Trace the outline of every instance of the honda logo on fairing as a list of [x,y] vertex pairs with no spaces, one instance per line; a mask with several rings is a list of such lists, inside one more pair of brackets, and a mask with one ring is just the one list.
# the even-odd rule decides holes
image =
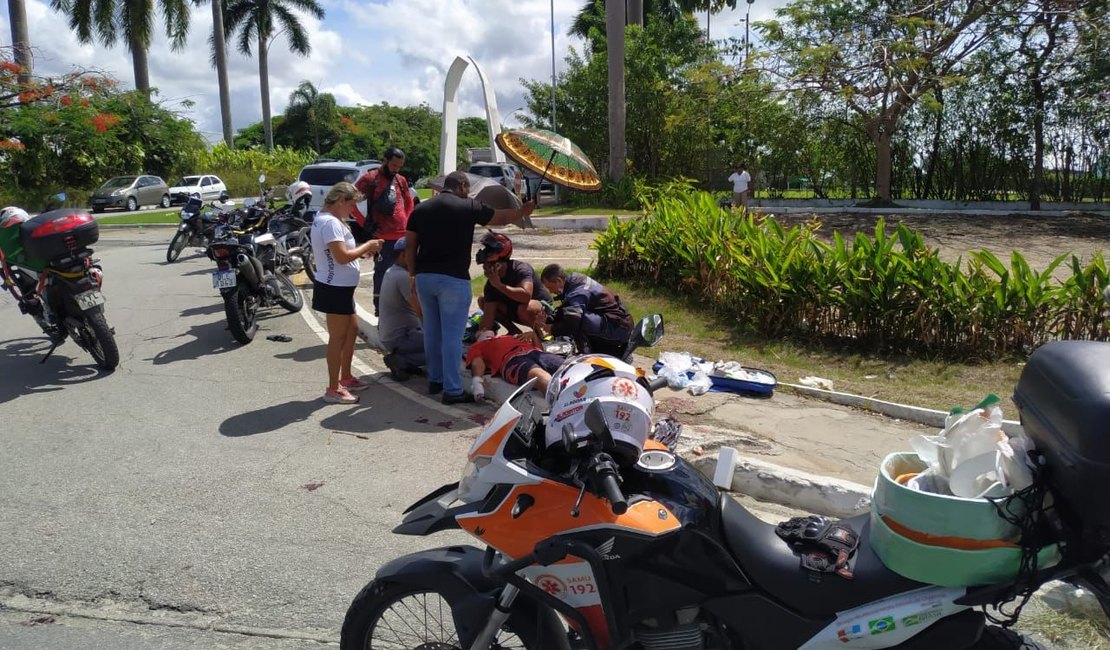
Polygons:
[[599,545],[596,549],[605,560],[612,560],[621,559],[620,554],[614,554],[613,551],[615,544],[615,537],[611,537],[606,541]]

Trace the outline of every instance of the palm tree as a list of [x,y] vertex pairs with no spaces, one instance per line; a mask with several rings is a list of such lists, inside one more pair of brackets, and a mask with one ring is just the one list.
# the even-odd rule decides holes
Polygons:
[[[268,76],[268,47],[281,32],[287,33],[291,50],[298,55],[307,56],[311,50],[306,31],[292,9],[299,9],[307,12],[319,19],[324,19],[325,12],[315,0],[230,0],[226,11],[225,32],[228,36],[239,30],[239,50],[248,57],[252,52],[252,44],[257,44],[264,133],[267,152],[273,149]],[[281,30],[274,30],[277,25],[281,26]]]
[[210,39],[212,50],[211,62],[216,69],[218,81],[222,129],[224,140],[228,148],[233,148],[234,144],[232,129],[229,84],[226,51],[226,34],[224,24],[224,5],[223,0],[210,0],[213,20],[213,29]]
[[626,120],[624,65],[625,4],[623,0],[611,0],[605,4],[608,76],[609,156],[609,177],[614,180],[622,179],[625,171],[626,139]]
[[22,85],[30,82],[32,71],[32,61],[24,0],[8,0],[9,8],[9,19],[11,30],[14,62],[22,68],[17,76],[18,80]]
[[289,96],[289,101],[285,113],[287,125],[297,122],[305,124],[312,138],[313,148],[318,154],[322,154],[321,143],[321,130],[328,127],[333,121],[336,114],[337,104],[333,95],[329,93],[320,93],[316,87],[308,80],[304,80]]
[[[51,0],[51,7],[69,17],[69,26],[74,29],[81,43],[90,43],[98,39],[104,46],[112,46],[121,36],[132,56],[136,88],[149,95],[150,87],[147,53],[154,35],[154,12],[155,2],[151,0]],[[189,15],[188,0],[158,0],[164,20],[166,36],[170,38],[172,49],[179,50],[185,45],[189,27]]]

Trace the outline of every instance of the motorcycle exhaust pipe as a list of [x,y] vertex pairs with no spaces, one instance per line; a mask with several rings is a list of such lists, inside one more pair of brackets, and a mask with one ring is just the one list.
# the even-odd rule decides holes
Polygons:
[[244,254],[239,254],[237,258],[239,270],[241,276],[252,290],[258,291],[261,286],[261,280],[263,276],[263,271],[261,263],[258,260]]

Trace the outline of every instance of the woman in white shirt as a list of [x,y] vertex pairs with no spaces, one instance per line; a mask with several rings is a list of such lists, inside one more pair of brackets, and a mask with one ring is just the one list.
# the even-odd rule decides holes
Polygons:
[[352,404],[359,400],[352,392],[366,389],[369,384],[353,376],[351,367],[358,328],[355,312],[354,293],[360,279],[359,258],[381,251],[383,241],[377,238],[357,246],[351,230],[343,223],[363,196],[350,182],[340,182],[331,188],[325,199],[323,207],[314,217],[310,234],[315,263],[315,277],[312,302],[312,309],[325,313],[329,337],[326,352],[328,383],[323,399],[330,403]]

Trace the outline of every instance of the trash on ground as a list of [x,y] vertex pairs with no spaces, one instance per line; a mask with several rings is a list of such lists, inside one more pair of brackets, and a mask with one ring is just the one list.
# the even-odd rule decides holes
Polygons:
[[808,387],[831,391],[833,390],[833,382],[828,379],[816,376],[806,376],[799,379],[800,384]]
[[666,378],[670,387],[677,390],[687,388],[692,395],[700,395],[710,391],[717,392],[728,392],[744,395],[765,397],[771,395],[778,381],[773,374],[765,370],[743,367],[740,363],[733,361],[710,362],[686,352],[661,352],[652,370],[659,376]]

